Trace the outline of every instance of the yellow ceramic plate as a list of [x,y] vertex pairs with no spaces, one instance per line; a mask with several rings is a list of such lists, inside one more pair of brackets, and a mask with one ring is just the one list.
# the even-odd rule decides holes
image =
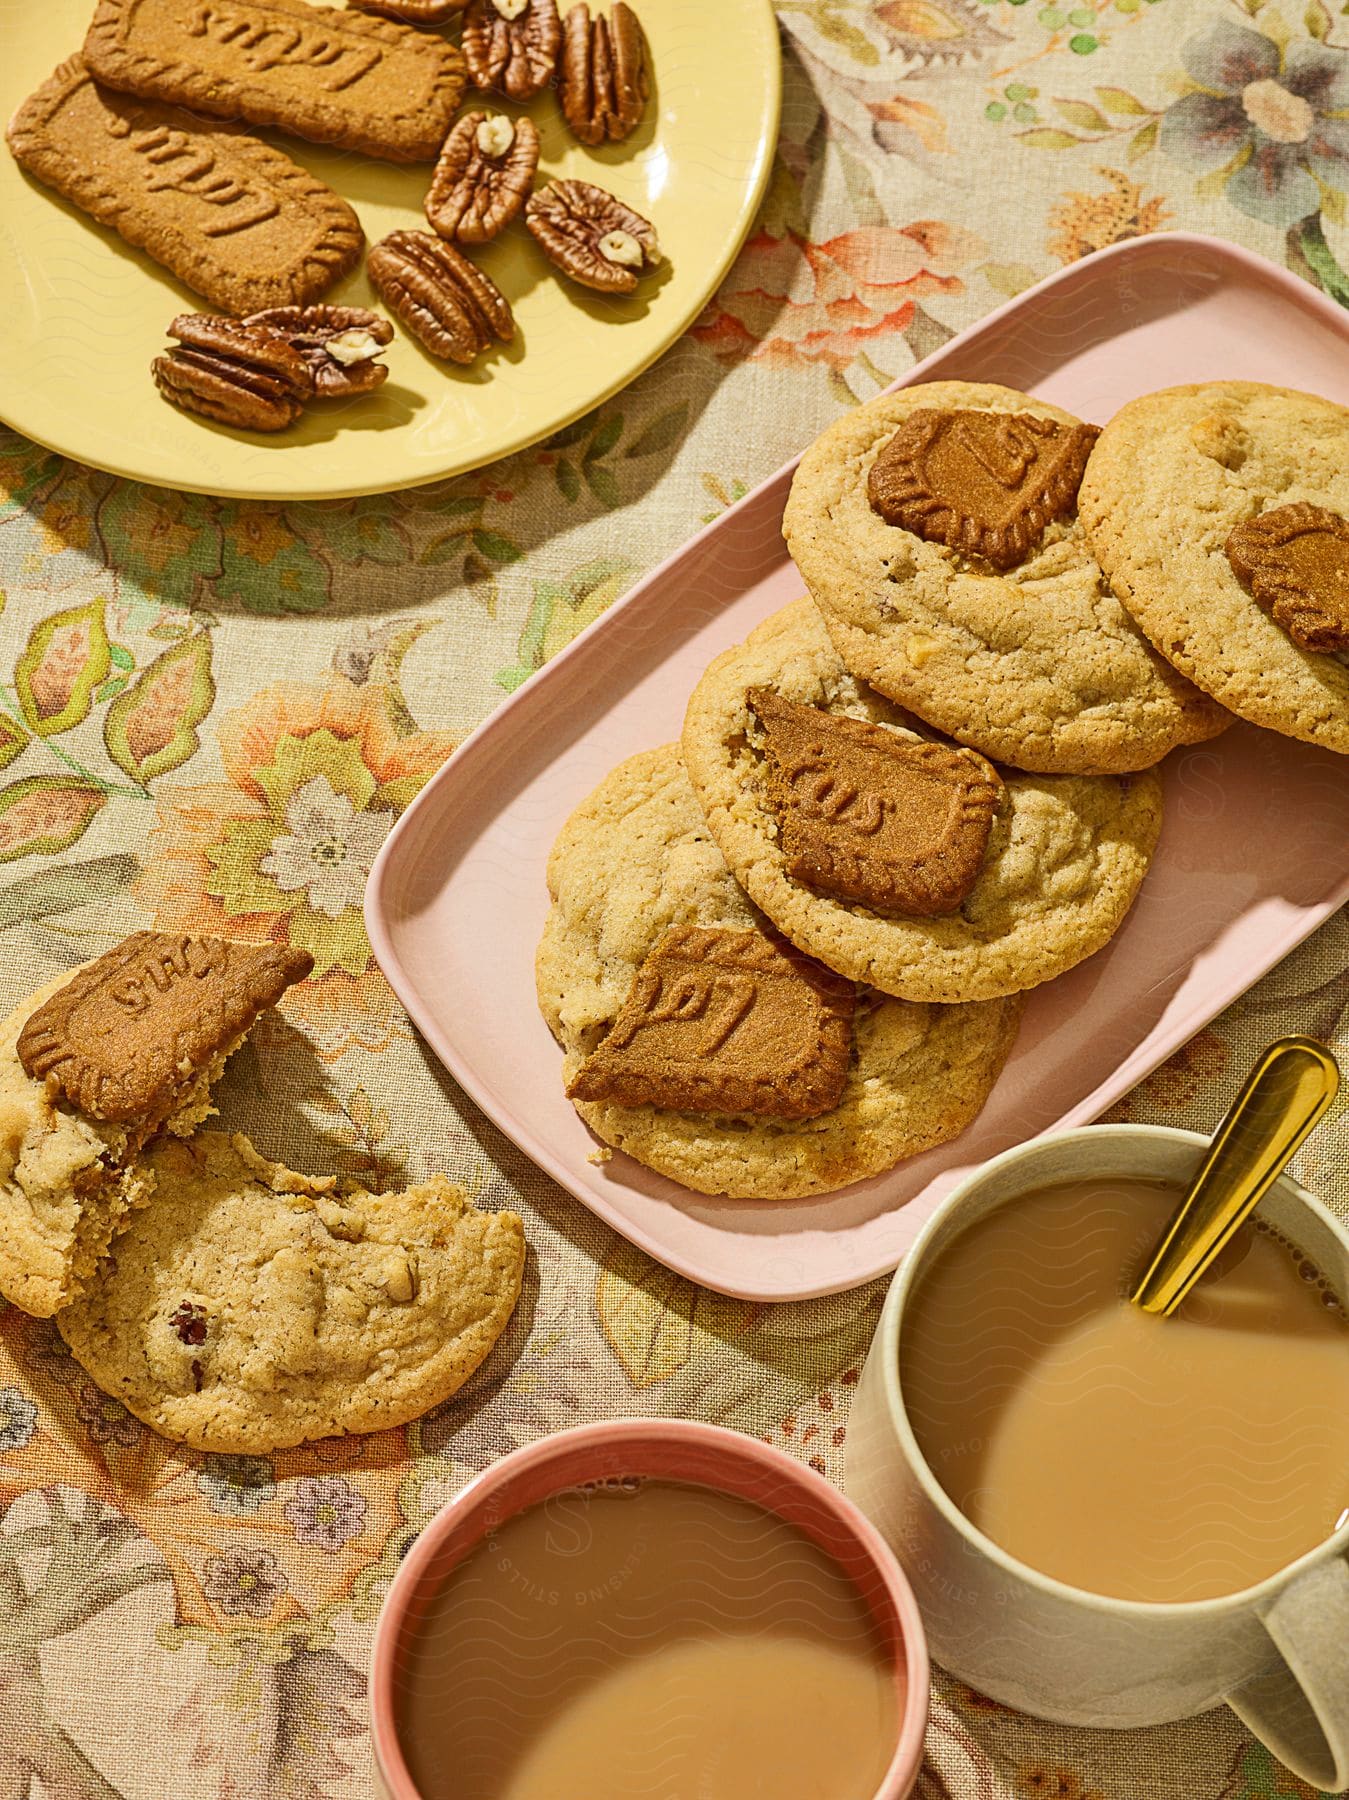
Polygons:
[[[342,405],[311,407],[296,426],[272,439],[230,432],[178,413],[157,396],[148,369],[178,311],[207,308],[154,263],[23,175],[6,153],[0,162],[0,415],[24,434],[85,463],[150,483],[225,495],[283,499],[332,497],[402,488],[486,464],[544,437],[629,383],[687,328],[714,292],[749,230],[769,172],[778,122],[781,64],[770,0],[637,0],[654,62],[655,86],[644,123],[628,141],[592,152],[571,139],[550,93],[529,108],[543,137],[539,180],[558,175],[596,180],[654,221],[667,261],[629,300],[600,297],[563,280],[543,257],[520,221],[476,256],[509,298],[518,324],[515,343],[464,371],[431,359],[400,330],[388,354],[389,380],[375,395]],[[268,134],[353,204],[372,243],[396,227],[425,226],[421,205],[431,166],[401,167]],[[82,41],[94,0],[0,0],[0,40],[5,47],[0,103],[5,118]],[[379,305],[361,270],[329,291],[330,301]]]

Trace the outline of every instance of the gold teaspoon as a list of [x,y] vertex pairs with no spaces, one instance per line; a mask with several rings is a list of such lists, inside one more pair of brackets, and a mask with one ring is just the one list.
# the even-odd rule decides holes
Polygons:
[[1265,1050],[1215,1134],[1199,1170],[1130,1299],[1145,1312],[1166,1316],[1173,1313],[1270,1187],[1335,1099],[1340,1079],[1339,1065],[1327,1047],[1312,1038],[1295,1036],[1278,1039]]

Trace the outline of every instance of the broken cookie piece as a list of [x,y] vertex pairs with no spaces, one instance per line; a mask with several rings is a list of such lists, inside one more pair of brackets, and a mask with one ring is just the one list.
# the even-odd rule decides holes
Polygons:
[[249,944],[219,938],[141,931],[81,970],[30,1016],[18,1037],[17,1052],[26,1074],[38,1081],[51,1078],[69,1103],[94,1119],[121,1123],[136,1121],[145,1137],[163,1127],[189,1129],[204,1116],[209,1086],[259,1015],[314,968],[311,954],[284,946]]
[[778,820],[781,845],[790,877],[820,891],[910,917],[932,917],[957,911],[978,879],[1003,786],[993,766],[975,752],[916,740],[872,723],[788,700],[771,688],[748,689],[745,699],[763,727],[767,799]]
[[855,987],[785,944],[776,944],[759,931],[683,927],[667,932],[646,957],[609,1032],[577,1072],[567,1090],[569,1098],[722,1115],[746,1114],[784,1119],[804,1119],[831,1111],[840,1101],[850,1060]]
[[154,1173],[136,1158],[140,1147],[159,1129],[186,1135],[210,1110],[210,1086],[261,1012],[313,966],[306,952],[147,931],[136,934],[105,956],[33,993],[0,1027],[0,1294],[33,1316],[48,1317],[79,1294],[115,1235],[153,1191]]
[[205,1131],[187,1143],[161,1138],[142,1158],[156,1180],[156,1203],[138,1214],[81,1299],[61,1314],[58,1327],[76,1358],[98,1386],[163,1435],[205,1451],[262,1454],[314,1439],[394,1427],[419,1416],[454,1393],[482,1362],[511,1318],[524,1277],[525,1239],[518,1215],[477,1211],[461,1190],[440,1176],[402,1193],[335,1192],[332,1178],[309,1179],[260,1157],[246,1138]]

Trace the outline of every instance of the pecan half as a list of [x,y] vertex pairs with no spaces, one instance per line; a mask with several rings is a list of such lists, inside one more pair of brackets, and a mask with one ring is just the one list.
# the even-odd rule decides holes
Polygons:
[[431,354],[459,364],[469,364],[496,339],[508,343],[515,333],[511,307],[492,281],[449,243],[427,233],[403,230],[391,234],[371,249],[366,263],[370,279],[391,311]]
[[593,146],[626,138],[642,119],[649,93],[649,77],[645,39],[635,12],[621,0],[616,0],[608,19],[598,16],[592,20],[588,5],[582,0],[566,13],[561,63],[558,76],[560,105],[573,134],[583,143]]
[[540,153],[538,130],[527,116],[514,121],[501,114],[470,112],[458,121],[446,140],[424,203],[427,220],[443,239],[479,244],[495,238],[516,216],[531,191]]
[[271,332],[299,351],[310,372],[313,394],[319,399],[348,397],[372,391],[387,379],[387,366],[374,360],[393,339],[391,322],[365,308],[318,304],[305,307],[280,307],[247,316],[244,325]]
[[466,0],[348,0],[348,4],[361,11],[375,14],[414,26],[437,26],[448,22],[463,10]]
[[471,82],[480,89],[501,91],[516,101],[529,101],[552,82],[563,37],[555,0],[471,0],[465,16],[461,45]]
[[300,352],[271,332],[250,327],[237,320],[208,314],[192,314],[175,317],[167,331],[179,344],[154,359],[151,373],[163,397],[176,407],[227,426],[256,431],[280,431],[296,421],[312,388],[309,368]]
[[563,272],[582,285],[603,292],[631,294],[643,272],[661,263],[661,251],[651,222],[599,186],[576,180],[557,180],[532,195],[526,206],[526,225],[549,258]]

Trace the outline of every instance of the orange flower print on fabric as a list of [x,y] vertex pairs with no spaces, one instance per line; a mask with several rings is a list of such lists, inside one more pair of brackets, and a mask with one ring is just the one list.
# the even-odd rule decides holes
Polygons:
[[411,729],[400,699],[383,683],[358,684],[334,674],[321,685],[277,683],[222,720],[218,735],[226,782],[162,790],[138,894],[160,928],[198,931],[302,947],[315,957],[314,975],[287,995],[282,1010],[308,1032],[319,1054],[331,1062],[353,1045],[376,1050],[389,1042],[397,1013],[392,995],[373,961],[361,909],[368,870],[396,817],[456,745],[451,734]]
[[1140,186],[1121,170],[1103,167],[1097,171],[1107,184],[1106,193],[1069,192],[1049,211],[1047,247],[1064,265],[1111,245],[1160,230],[1173,216],[1158,196],[1145,200]]
[[914,319],[917,302],[926,296],[963,293],[964,285],[958,273],[983,247],[971,234],[939,220],[922,220],[901,228],[865,226],[816,244],[794,234],[778,238],[761,232],[751,239],[728,280],[694,328],[691,335],[726,361],[750,358],[785,367],[822,363],[842,373],[874,340],[906,331]]

